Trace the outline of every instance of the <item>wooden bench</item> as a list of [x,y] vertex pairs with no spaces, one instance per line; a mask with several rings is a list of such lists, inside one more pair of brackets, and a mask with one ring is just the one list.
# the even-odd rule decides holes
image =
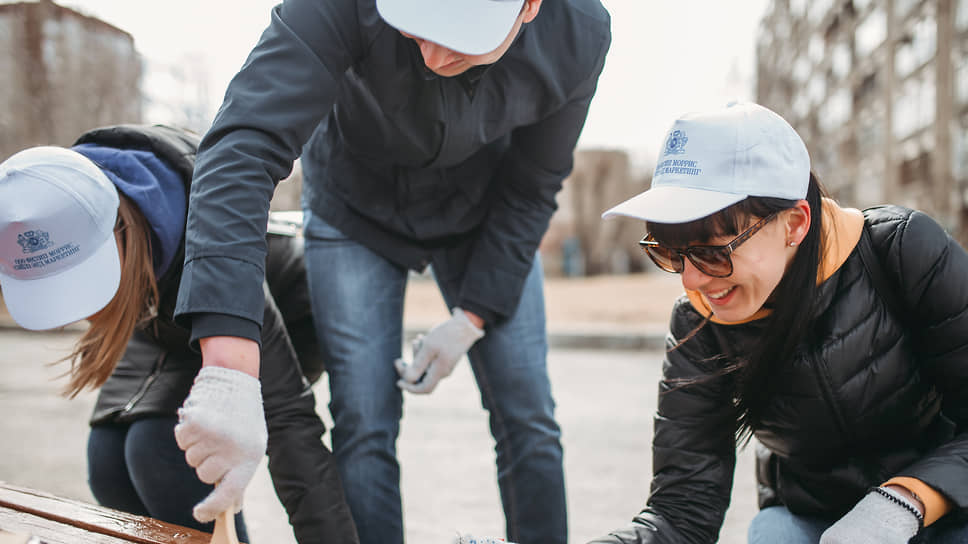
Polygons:
[[[47,544],[208,544],[213,535],[192,529],[83,502],[62,498],[46,493],[0,482],[0,544],[13,543],[39,542]],[[28,535],[36,538],[27,540]]]

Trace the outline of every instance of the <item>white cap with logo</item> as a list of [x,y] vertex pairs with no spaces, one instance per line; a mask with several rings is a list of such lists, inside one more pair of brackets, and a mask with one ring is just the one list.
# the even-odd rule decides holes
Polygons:
[[377,9],[386,23],[402,31],[438,44],[458,52],[470,55],[478,55],[488,53],[498,48],[509,35],[522,8],[524,0],[376,0]]
[[35,330],[56,328],[88,317],[100,310],[114,297],[120,282],[120,260],[114,232],[119,200],[115,186],[96,165],[78,153],[61,147],[43,146],[21,151],[0,164],[0,291],[12,318],[24,328]]
[[798,200],[806,197],[810,174],[810,160],[805,144],[793,128],[779,115],[761,105],[750,103],[733,103],[724,108],[709,112],[687,114],[676,120],[667,134],[652,180],[650,189],[604,212],[602,218],[621,215],[659,223],[685,223],[711,215],[750,196],[769,197]]

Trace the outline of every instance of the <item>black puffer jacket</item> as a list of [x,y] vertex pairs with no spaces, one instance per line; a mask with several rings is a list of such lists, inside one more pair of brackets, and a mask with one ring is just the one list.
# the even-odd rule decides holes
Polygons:
[[[767,454],[758,460],[761,506],[783,504],[795,513],[838,518],[847,512],[870,488],[898,475],[917,478],[944,494],[963,515],[968,504],[968,253],[925,214],[892,206],[865,210],[866,223],[887,284],[895,290],[900,308],[893,310],[879,295],[856,247],[835,274],[822,283],[810,342],[776,374],[772,399],[755,434]],[[667,355],[655,424],[652,491],[647,506],[630,525],[594,542],[609,543],[715,543],[730,499],[735,459],[731,414],[732,378],[727,376],[676,389],[673,380],[706,375],[725,361],[716,354],[747,353],[764,325],[763,320],[737,325],[706,324],[695,336]],[[671,322],[670,348],[701,324],[703,318],[685,297],[676,303]]]
[[[266,271],[260,378],[268,432],[269,471],[276,491],[288,514],[298,543],[358,542],[355,527],[343,494],[331,452],[320,441],[326,429],[315,410],[315,400],[306,375],[315,381],[323,370],[315,342],[301,242],[293,237],[269,235]],[[160,301],[157,316],[135,331],[120,362],[99,393],[91,425],[123,424],[143,418],[175,415],[189,391],[201,364],[201,355],[189,348],[189,332],[175,323],[172,317],[181,273],[182,246],[165,276],[158,281]],[[76,143],[92,143],[122,149],[138,148],[151,151],[181,173],[187,187],[190,182],[197,137],[163,126],[114,126],[87,132]]]

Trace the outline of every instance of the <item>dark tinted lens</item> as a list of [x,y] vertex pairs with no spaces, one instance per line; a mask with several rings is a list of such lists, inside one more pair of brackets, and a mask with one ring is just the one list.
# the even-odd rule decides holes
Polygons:
[[688,249],[689,258],[701,271],[710,276],[719,277],[724,277],[731,274],[732,268],[728,249],[721,247],[711,247],[695,246]]
[[682,262],[678,252],[658,245],[649,245],[644,248],[658,267],[668,272],[679,273],[682,271]]

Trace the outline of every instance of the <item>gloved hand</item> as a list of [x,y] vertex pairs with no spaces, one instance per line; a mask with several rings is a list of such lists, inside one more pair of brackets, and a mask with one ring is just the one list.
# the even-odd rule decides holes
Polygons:
[[407,364],[401,358],[395,361],[395,367],[401,378],[397,383],[398,387],[412,393],[425,394],[432,392],[441,379],[451,374],[457,362],[470,348],[475,342],[484,336],[484,331],[473,324],[461,308],[454,307],[451,318],[435,327],[415,342],[414,359],[413,364]]
[[843,517],[831,526],[821,535],[820,544],[906,544],[921,528],[923,517],[919,515],[917,507],[900,494],[888,488],[879,488],[870,492]]
[[200,481],[217,486],[210,494],[193,509],[193,515],[200,522],[212,521],[222,512],[230,509],[237,514],[241,509],[244,492],[266,450],[267,432],[259,380],[243,372],[221,367],[208,366],[201,369],[187,398],[178,412],[179,421],[174,430],[177,444],[184,451],[188,464],[195,468]]
[[514,544],[507,542],[504,538],[482,537],[477,537],[468,534],[462,535],[458,534],[456,538],[454,539],[453,544]]

